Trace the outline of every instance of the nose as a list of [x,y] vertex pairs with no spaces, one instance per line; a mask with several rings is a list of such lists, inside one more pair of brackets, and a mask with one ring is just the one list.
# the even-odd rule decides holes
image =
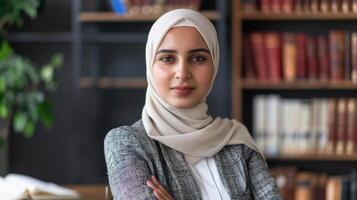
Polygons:
[[189,64],[183,61],[182,61],[178,62],[178,63],[176,67],[175,79],[185,80],[191,78],[191,73]]

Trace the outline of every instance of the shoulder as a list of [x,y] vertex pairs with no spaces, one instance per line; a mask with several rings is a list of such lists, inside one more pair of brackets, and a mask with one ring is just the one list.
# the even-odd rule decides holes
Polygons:
[[152,142],[149,137],[148,137],[144,128],[142,124],[141,120],[137,121],[137,122],[130,126],[127,125],[115,128],[109,131],[106,135],[104,141],[104,147],[105,149],[112,148],[129,148],[127,147],[133,148],[137,148],[146,146],[151,144]]
[[225,154],[227,154],[227,153],[233,156],[237,157],[237,159],[249,160],[253,158],[263,158],[263,157],[260,153],[248,146],[244,144],[236,144],[232,145],[227,145],[222,149]]

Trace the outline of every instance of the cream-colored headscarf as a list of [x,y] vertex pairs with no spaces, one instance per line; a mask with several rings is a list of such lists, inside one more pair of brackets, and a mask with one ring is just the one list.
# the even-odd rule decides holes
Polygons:
[[160,17],[153,25],[149,33],[146,48],[146,72],[148,84],[146,95],[146,100],[142,115],[142,120],[146,131],[149,137],[162,143],[184,154],[186,161],[190,164],[194,164],[206,157],[211,157],[221,150],[225,145],[236,144],[245,144],[254,150],[260,152],[244,125],[235,120],[223,119],[218,117],[214,119],[207,113],[208,108],[204,98],[201,103],[191,108],[185,109],[173,107],[166,102],[159,96],[155,86],[152,74],[152,68],[154,61],[156,52],[161,42],[165,35],[172,27],[185,26],[195,27],[200,33],[207,44],[214,64],[214,75],[211,82],[211,89],[218,70],[219,56],[219,47],[216,30],[213,25],[208,19],[198,12],[187,9],[178,9],[169,12]]

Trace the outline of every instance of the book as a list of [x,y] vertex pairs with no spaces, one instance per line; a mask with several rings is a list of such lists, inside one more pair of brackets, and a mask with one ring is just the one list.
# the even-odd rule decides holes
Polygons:
[[351,60],[352,64],[351,69],[351,78],[352,82],[357,83],[357,32],[353,32],[351,35]]
[[344,79],[344,66],[345,46],[345,33],[344,31],[334,30],[336,31],[332,31],[329,33],[330,47],[330,70],[331,80],[334,81],[338,81]]
[[0,177],[0,199],[25,199],[42,200],[40,199],[53,200],[66,200],[72,199],[70,200],[80,199],[80,195],[75,191],[66,188],[50,182],[45,182],[25,175],[19,174],[9,174],[4,177]]
[[336,131],[337,135],[336,146],[336,153],[339,154],[344,154],[345,152],[345,144],[346,138],[345,140],[346,134],[346,100],[342,98],[343,99],[338,99],[337,104],[337,124]]
[[257,72],[257,76],[258,80],[267,80],[267,68],[265,55],[264,44],[264,34],[260,32],[252,32],[254,33],[250,33],[249,37],[251,44],[253,54],[255,70]]
[[357,142],[356,144],[357,118],[357,103],[355,99],[351,98],[350,97],[347,101],[347,113],[346,136],[346,154],[352,154],[356,152],[356,148]]
[[294,33],[284,33],[283,36],[282,51],[283,57],[282,55],[283,63],[283,76],[286,81],[294,81],[296,77],[296,72],[297,64],[297,47]]
[[281,48],[280,35],[278,32],[270,31],[265,33],[264,38],[264,44],[265,50],[266,62],[268,71],[268,77],[269,81],[274,82],[279,81],[281,76]]

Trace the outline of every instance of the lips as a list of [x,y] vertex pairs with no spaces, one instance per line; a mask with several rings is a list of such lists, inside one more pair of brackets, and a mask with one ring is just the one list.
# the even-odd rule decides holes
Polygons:
[[194,89],[194,87],[186,86],[176,86],[171,88],[177,96],[184,97],[184,96],[188,96]]

